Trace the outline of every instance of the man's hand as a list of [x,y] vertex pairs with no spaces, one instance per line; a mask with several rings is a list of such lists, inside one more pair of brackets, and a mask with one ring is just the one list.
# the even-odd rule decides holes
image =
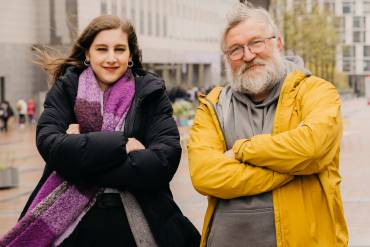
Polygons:
[[141,142],[134,138],[128,138],[128,141],[126,145],[126,152],[129,153],[133,151],[141,150],[145,149],[144,145]]
[[67,130],[66,131],[67,134],[80,134],[79,125],[80,124],[70,124]]
[[235,159],[235,155],[232,149],[229,150],[224,153],[225,156],[230,158]]

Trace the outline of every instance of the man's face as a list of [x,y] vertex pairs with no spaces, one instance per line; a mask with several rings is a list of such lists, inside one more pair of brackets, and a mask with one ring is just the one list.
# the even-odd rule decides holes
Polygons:
[[[272,88],[279,80],[283,71],[283,57],[280,51],[282,48],[282,43],[279,37],[275,37],[270,27],[263,23],[252,19],[248,19],[229,30],[225,38],[225,47],[227,55],[227,60],[230,66],[233,77],[232,87],[236,90],[251,95],[258,95]],[[238,59],[232,58],[231,52],[245,44],[242,56]],[[259,49],[252,49],[257,46],[254,44],[259,44]]]

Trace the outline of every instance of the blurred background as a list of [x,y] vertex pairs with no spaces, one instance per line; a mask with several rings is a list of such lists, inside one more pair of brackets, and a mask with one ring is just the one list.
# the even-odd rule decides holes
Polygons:
[[[143,53],[144,67],[148,70],[157,73],[165,80],[169,96],[173,103],[174,115],[180,129],[183,153],[180,167],[171,185],[176,199],[183,211],[200,229],[207,200],[192,189],[188,174],[186,148],[189,127],[196,110],[198,93],[207,93],[214,85],[224,85],[229,81],[220,47],[220,37],[226,21],[226,14],[238,0],[14,0],[10,1],[2,0],[0,4],[0,98],[0,117],[7,115],[7,132],[0,120],[0,146],[0,236],[13,227],[26,200],[41,175],[44,163],[35,147],[35,127],[48,87],[46,74],[32,63],[32,51],[35,46],[46,45],[67,55],[72,43],[91,19],[102,14],[111,14],[127,18],[134,24]],[[286,55],[299,55],[314,74],[332,82],[341,94],[345,124],[341,156],[342,192],[347,222],[350,228],[350,246],[370,246],[370,200],[369,183],[370,167],[369,161],[370,133],[370,51],[370,0],[257,0],[249,2],[269,10],[278,24],[283,35]]]

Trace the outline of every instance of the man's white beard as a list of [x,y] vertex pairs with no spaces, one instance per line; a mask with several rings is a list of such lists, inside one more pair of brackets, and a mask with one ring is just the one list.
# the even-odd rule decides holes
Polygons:
[[[252,62],[241,65],[239,69],[236,73],[232,73],[233,81],[232,79],[231,85],[232,89],[239,92],[252,96],[260,95],[269,91],[282,79],[285,74],[285,68],[284,59],[282,54],[275,50],[270,59],[266,60],[255,58]],[[258,66],[251,70],[247,69],[254,65]],[[227,69],[231,70],[230,65]]]

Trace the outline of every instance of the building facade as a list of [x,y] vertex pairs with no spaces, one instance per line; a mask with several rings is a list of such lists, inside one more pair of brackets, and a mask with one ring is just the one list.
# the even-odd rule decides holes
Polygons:
[[[0,99],[6,99],[14,104],[20,98],[38,97],[39,93],[47,90],[46,75],[32,63],[32,46],[39,44],[47,45],[62,50],[68,49],[76,37],[93,18],[102,14],[110,14],[129,19],[134,24],[143,53],[143,60],[145,68],[158,74],[164,78],[168,88],[178,85],[185,87],[200,86],[204,87],[222,82],[224,75],[223,62],[219,42],[222,30],[225,24],[225,14],[232,6],[235,0],[14,0],[0,2],[0,19],[2,26],[0,33],[0,51],[2,55],[0,59]],[[40,95],[40,102],[44,95]]]

